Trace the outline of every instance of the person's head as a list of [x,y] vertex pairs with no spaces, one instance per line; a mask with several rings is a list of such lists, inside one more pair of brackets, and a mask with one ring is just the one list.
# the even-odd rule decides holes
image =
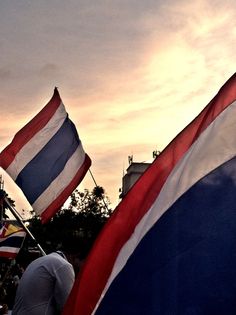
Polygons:
[[76,275],[79,272],[84,262],[84,259],[81,259],[81,257],[79,253],[71,253],[64,251],[65,255],[67,259],[72,265],[74,269]]
[[62,251],[66,257],[67,259],[72,265],[74,269],[75,273],[78,273],[85,259],[85,253],[82,242],[76,239],[70,238],[71,239],[66,239],[62,241],[62,243],[60,247],[60,251]]

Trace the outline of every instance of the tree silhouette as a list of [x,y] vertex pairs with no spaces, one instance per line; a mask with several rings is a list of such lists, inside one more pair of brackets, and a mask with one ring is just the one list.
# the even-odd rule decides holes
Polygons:
[[[109,207],[110,203],[109,199],[106,195],[103,187],[96,187],[90,192],[87,188],[82,192],[75,190],[71,195],[69,205],[60,210],[48,223],[42,225],[39,218],[35,214],[29,222],[29,229],[46,253],[50,252],[61,247],[63,244],[71,247],[80,248],[81,256],[86,257],[99,233],[105,223],[111,215],[112,211]],[[27,238],[23,249],[22,249],[21,254],[25,254],[30,248],[35,247],[31,240]]]

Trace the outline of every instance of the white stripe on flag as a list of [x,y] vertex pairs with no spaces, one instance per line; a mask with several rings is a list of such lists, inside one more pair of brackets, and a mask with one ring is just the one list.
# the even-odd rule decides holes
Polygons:
[[14,253],[18,253],[20,249],[19,247],[13,247],[3,246],[1,247],[0,248],[0,254],[1,252]]
[[62,102],[54,114],[45,126],[28,141],[21,149],[17,154],[13,162],[9,166],[5,171],[15,180],[24,167],[35,157],[56,133],[60,128],[64,122],[67,115],[65,108]]

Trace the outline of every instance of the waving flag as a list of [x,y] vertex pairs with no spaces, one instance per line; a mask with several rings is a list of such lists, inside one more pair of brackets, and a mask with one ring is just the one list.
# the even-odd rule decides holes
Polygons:
[[109,315],[149,315],[164,314],[168,315],[201,314],[235,314],[236,306],[236,253],[235,249],[236,239],[236,77],[235,73],[196,119],[183,130],[166,148],[140,178],[119,205],[99,236],[69,297],[63,315]]
[[0,230],[0,257],[4,257],[13,259],[16,257],[22,246],[26,235],[26,232],[21,228],[10,223],[4,223]]
[[91,160],[84,151],[75,126],[69,118],[61,99],[57,89],[55,88],[54,95],[45,107],[24,127],[16,134],[13,140],[0,154],[0,165],[13,179],[23,192],[36,213],[40,215],[43,223],[47,222],[60,208],[72,192],[82,180],[91,164]]

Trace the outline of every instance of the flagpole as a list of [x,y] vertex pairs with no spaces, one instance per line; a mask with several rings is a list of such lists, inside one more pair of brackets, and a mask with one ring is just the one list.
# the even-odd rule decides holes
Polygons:
[[[98,187],[98,186],[94,177],[89,167],[89,170],[88,170],[93,180],[96,187]],[[109,210],[107,205],[103,197],[104,196],[101,196],[105,207],[109,213]]]
[[0,195],[1,199],[5,201],[8,207],[8,208],[21,226],[22,226],[25,231],[36,244],[40,251],[43,256],[47,255],[40,245],[36,240],[35,238],[27,227],[23,222],[21,218],[14,207],[11,204],[6,196],[6,195],[5,191],[1,190],[0,191]]
[[[4,208],[3,204],[3,200],[1,197],[0,204],[0,220],[1,224],[3,220]],[[4,184],[4,182],[2,178],[2,175],[0,175],[0,190],[3,190]]]

